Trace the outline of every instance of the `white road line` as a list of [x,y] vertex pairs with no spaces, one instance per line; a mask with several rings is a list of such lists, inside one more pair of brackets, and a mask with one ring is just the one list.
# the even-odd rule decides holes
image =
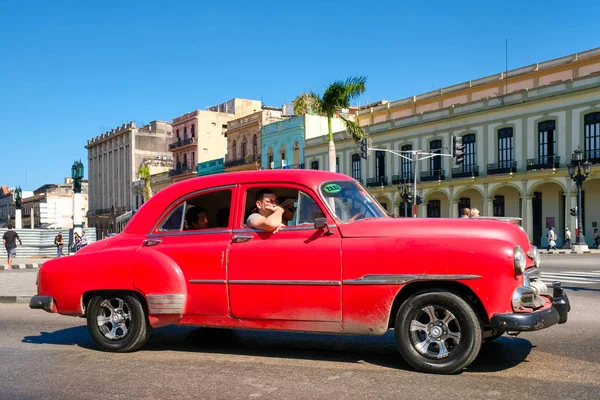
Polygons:
[[587,272],[569,271],[563,271],[558,273],[548,272],[548,274],[556,274],[563,275],[561,274],[570,275],[585,275],[594,276],[600,278],[600,273],[596,272]]
[[551,289],[552,283],[552,282],[557,280],[561,282],[562,283],[574,283],[584,285],[589,285],[594,283],[598,283],[599,282],[581,281],[561,280],[556,279],[554,280],[550,280],[550,281],[542,279],[541,281],[544,283]]
[[583,278],[568,276],[562,276],[546,275],[542,275],[541,278],[542,280],[546,279],[547,280],[560,280],[567,279],[571,281],[581,282],[585,282],[600,283],[600,280],[598,280]]
[[600,280],[600,275],[589,275],[575,274],[555,273],[544,273],[546,274],[541,274],[541,276],[565,277],[577,279]]

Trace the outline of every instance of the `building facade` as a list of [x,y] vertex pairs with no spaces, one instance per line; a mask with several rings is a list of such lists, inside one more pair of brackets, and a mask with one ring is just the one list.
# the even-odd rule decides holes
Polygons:
[[13,189],[6,186],[0,186],[0,228],[6,228],[8,224],[12,222],[14,218],[15,212],[15,203],[13,195]]
[[90,226],[103,230],[110,230],[116,217],[135,208],[136,197],[133,188],[133,184],[138,178],[138,169],[145,159],[159,157],[166,160],[171,158],[168,147],[172,140],[172,131],[170,123],[162,121],[154,121],[139,128],[133,121],[87,141],[86,148],[88,152],[89,210],[88,214]]
[[[23,228],[62,229],[68,229],[73,228],[74,199],[73,184],[72,178],[66,178],[64,184],[47,184],[42,186],[34,191],[31,196],[24,197],[22,201],[22,218]],[[81,185],[82,189],[81,196],[81,212],[83,226],[87,228],[88,194],[88,181],[83,180]]]
[[[396,151],[421,150],[433,153],[450,154],[452,135],[461,136],[465,147],[464,164],[455,166],[451,157],[438,156],[418,162],[416,172],[410,161],[387,152],[374,150],[366,160],[361,160],[356,145],[341,132],[336,134],[336,145],[340,159],[340,171],[363,181],[371,192],[391,212],[398,213],[401,201],[396,185],[405,178],[412,179],[417,173],[418,193],[424,200],[418,208],[418,215],[424,217],[458,217],[461,207],[476,207],[486,216],[510,216],[522,218],[522,225],[533,243],[546,247],[545,235],[549,227],[555,227],[561,243],[566,226],[575,234],[575,220],[568,211],[576,206],[576,186],[566,170],[575,149],[580,148],[593,164],[590,175],[583,185],[583,215],[586,239],[589,244],[600,219],[600,211],[588,205],[600,200],[600,85],[600,48],[485,78],[358,112],[357,119],[373,140],[372,147]],[[318,139],[309,140],[305,149],[305,163],[326,161],[327,146]]]
[[256,170],[261,168],[261,131],[263,126],[270,123],[284,119],[282,109],[264,106],[259,111],[243,117],[231,120],[227,126],[227,152],[224,167],[226,172],[230,172],[248,170]]
[[173,140],[168,149],[173,153],[174,166],[170,174],[175,182],[196,176],[197,166],[200,163],[224,157],[227,150],[227,128],[228,122],[234,119],[251,113],[261,108],[261,101],[235,98],[229,101],[210,108],[206,111],[202,110],[197,110],[173,119],[172,123],[173,129]]
[[[261,158],[261,165],[262,169],[294,168],[305,168],[304,161],[304,146],[305,140],[317,137],[327,137],[328,131],[327,118],[316,115],[307,114],[300,116],[294,116],[290,118],[268,124],[263,126],[261,132],[261,153],[266,156]],[[332,123],[333,131],[339,131],[344,129],[342,120],[338,118],[333,118]]]
[[197,171],[197,176],[203,176],[216,174],[224,172],[224,158],[220,158],[214,160],[206,161],[198,164]]
[[[151,196],[165,187],[172,183],[172,181],[169,177],[169,172],[173,167],[173,160],[164,156],[157,156],[154,158],[149,158],[144,160],[137,170],[138,170],[144,166],[148,166],[150,174],[151,190]],[[135,201],[133,206],[133,210],[137,210],[144,202],[144,193],[145,181],[139,178],[139,173],[138,176],[138,180],[134,181],[132,186],[135,197]]]

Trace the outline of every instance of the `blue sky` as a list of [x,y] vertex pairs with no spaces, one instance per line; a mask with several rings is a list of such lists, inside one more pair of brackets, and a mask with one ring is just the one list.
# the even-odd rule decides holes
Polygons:
[[422,3],[393,0],[336,2],[325,0],[306,0],[301,2],[259,1],[93,1],[0,1],[0,145],[1,151],[0,184],[33,190],[46,183],[59,183],[69,174],[74,159],[82,159],[87,170],[86,140],[128,121],[165,120],[237,97],[262,100],[267,105],[280,106],[307,89],[321,93],[328,83],[351,76],[368,76],[367,91],[357,104],[386,99],[391,101],[504,71],[505,65],[505,42],[508,38],[508,69],[600,47],[600,30],[596,17],[600,10],[598,1],[586,0],[570,3],[537,0],[493,2],[469,1],[454,2],[434,1]]

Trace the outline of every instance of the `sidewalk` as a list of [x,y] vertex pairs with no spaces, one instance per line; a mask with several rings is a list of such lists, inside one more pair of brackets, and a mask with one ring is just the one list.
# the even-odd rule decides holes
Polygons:
[[50,258],[17,258],[13,260],[12,271],[6,270],[7,266],[7,259],[0,259],[0,303],[29,303],[30,298],[38,293],[36,283],[38,268],[46,261]]
[[587,251],[578,253],[574,252],[570,249],[562,249],[558,248],[557,250],[553,250],[539,249],[537,250],[542,254],[546,254],[550,255],[555,254],[600,254],[600,250],[596,249],[591,249]]
[[[52,258],[41,258],[17,258],[13,259],[12,268],[15,269],[37,269],[46,261]],[[0,260],[0,271],[7,270],[7,260],[4,255]],[[0,295],[2,294],[0,291]]]

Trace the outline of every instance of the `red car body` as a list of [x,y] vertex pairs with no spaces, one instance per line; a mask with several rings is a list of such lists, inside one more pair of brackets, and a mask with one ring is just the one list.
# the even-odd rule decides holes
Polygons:
[[[378,206],[354,180],[345,175],[320,171],[276,170],[221,174],[187,180],[161,190],[142,206],[119,235],[90,244],[74,255],[45,262],[39,271],[37,296],[31,300],[30,307],[72,316],[85,316],[91,299],[129,294],[141,303],[148,328],[176,324],[218,327],[382,335],[392,328],[397,329],[397,340],[404,341],[397,316],[405,312],[411,315],[410,301],[420,295],[437,307],[436,293],[450,294],[464,301],[477,317],[479,327],[459,326],[460,334],[443,345],[436,345],[440,334],[435,328],[419,328],[418,305],[405,333],[412,337],[420,358],[412,359],[410,346],[400,351],[410,364],[423,371],[447,373],[464,368],[475,358],[471,353],[467,363],[455,360],[450,368],[444,348],[458,350],[468,330],[479,329],[481,338],[473,343],[471,352],[477,353],[482,340],[509,332],[541,329],[565,321],[570,307],[560,285],[556,285],[552,294],[544,294],[545,286],[537,280],[539,256],[522,228],[514,223],[489,219],[443,219],[393,218],[376,211]],[[285,227],[277,233],[262,232],[245,226],[245,220],[249,203],[248,190],[261,187],[300,192],[312,198],[321,211],[321,224]],[[191,196],[225,188],[232,195],[227,226],[192,233],[182,230],[160,232],[159,227],[180,203]],[[333,202],[323,188],[333,182],[353,196],[351,183],[376,216],[342,222],[333,209]],[[420,309],[446,333],[444,310],[459,323],[461,311],[441,299],[441,314],[435,317],[424,304]],[[106,313],[88,319],[88,325],[106,318]],[[126,351],[115,345],[115,351]],[[105,350],[112,350],[96,341]]]

